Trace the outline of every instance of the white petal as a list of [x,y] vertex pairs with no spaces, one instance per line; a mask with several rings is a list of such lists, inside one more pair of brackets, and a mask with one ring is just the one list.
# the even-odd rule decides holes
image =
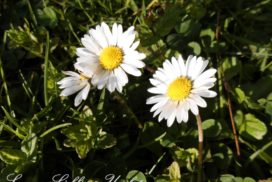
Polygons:
[[105,36],[108,41],[109,46],[110,45],[114,45],[112,39],[113,39],[112,34],[110,30],[108,25],[106,23],[102,22],[101,24],[101,28],[103,31]]
[[110,43],[113,45],[117,45],[118,35],[118,30],[117,25],[115,22],[112,27],[112,39]]
[[175,118],[175,110],[173,110],[171,115],[170,116],[167,120],[167,126],[170,127],[173,125]]
[[118,25],[117,29],[118,33],[117,44],[118,47],[122,47],[122,44],[124,40],[123,39],[123,30],[122,25]]
[[164,85],[160,85],[156,87],[149,88],[147,91],[154,94],[165,94],[167,90],[167,87]]
[[117,85],[117,81],[115,75],[114,76],[113,72],[111,72],[109,77],[108,80],[107,85],[107,89],[111,92],[113,92],[115,89]]
[[217,94],[217,93],[213,91],[207,90],[199,93],[198,94],[199,96],[207,98],[212,98],[218,95]]
[[100,27],[101,26],[96,26],[96,29],[91,29],[89,32],[94,39],[95,39],[96,43],[100,45],[101,49],[102,48],[108,47],[108,43],[106,38]]
[[90,90],[90,84],[87,84],[84,89],[82,89],[81,93],[82,91],[82,99],[85,100],[86,100]]
[[153,96],[147,99],[146,104],[153,104],[158,102],[165,98],[167,98],[163,95],[155,95],[157,96]]
[[88,35],[85,35],[81,40],[81,41],[84,46],[85,47],[89,50],[88,51],[94,55],[98,55],[98,54],[101,49],[101,48],[96,42],[93,38]]
[[91,77],[92,77],[94,73],[95,73],[99,66],[98,64],[91,64],[87,62],[78,62],[74,64],[75,69],[79,70],[80,72],[85,73],[83,74],[90,78]]
[[193,88],[195,88],[203,86],[207,84],[214,83],[216,80],[216,78],[212,77],[213,78],[208,78],[204,80],[200,79],[195,80],[193,83]]
[[114,70],[114,74],[116,75],[118,82],[120,82],[122,86],[126,85],[128,83],[128,79],[127,74],[122,70],[123,69],[119,67]]
[[190,97],[190,98],[195,101],[195,103],[199,106],[203,108],[207,107],[207,105],[206,101],[199,96],[200,95],[195,94]]
[[56,83],[60,85],[65,84],[69,82],[72,82],[80,79],[78,77],[74,77],[68,76],[70,77],[66,77],[64,78],[58,82]]
[[168,99],[167,98],[163,98],[165,99],[162,99],[152,107],[150,111],[153,112],[159,108],[162,107],[167,103]]
[[194,115],[198,115],[199,113],[198,107],[197,106],[195,102],[196,101],[194,101],[190,99],[188,99],[190,105],[190,109]]
[[188,60],[189,65],[188,63],[187,71],[187,75],[191,80],[193,75],[194,75],[195,71],[196,67],[195,69],[197,59],[195,55],[190,61],[190,63]]
[[178,58],[179,67],[180,65],[181,76],[186,76],[186,67],[183,59],[180,55]]
[[75,85],[71,87],[66,88],[61,92],[60,96],[68,96],[73,94],[77,92],[82,89],[85,85],[83,84],[79,84],[81,85]]
[[78,73],[71,71],[62,71],[65,75],[69,75],[74,77],[78,77],[79,79],[80,75]]
[[76,51],[77,56],[82,57],[93,57],[94,56],[93,53],[92,53],[86,48],[77,48]]
[[120,65],[122,66],[121,67],[128,73],[132,75],[137,77],[140,76],[141,76],[141,72],[136,68],[130,65],[124,63]]
[[214,76],[214,74],[218,71],[215,69],[211,68],[209,69],[204,72],[198,77],[195,79],[195,82],[202,82],[209,78]]
[[194,57],[193,55],[189,55],[186,61],[185,68],[186,66],[186,75],[188,75],[189,71],[189,67],[191,62]]
[[75,85],[80,85],[81,81],[77,79],[78,80],[74,80],[67,82],[66,82],[59,86],[60,89],[62,89],[74,86]]
[[74,104],[76,107],[79,106],[82,101],[82,92],[83,91],[79,92],[76,96],[74,100]]
[[144,62],[143,62],[139,60],[136,60],[138,59],[132,56],[134,55],[128,55],[124,56],[123,64],[124,63],[125,63],[137,68],[143,68],[145,66]]
[[131,50],[135,50],[139,45],[140,41],[137,41],[133,43],[130,48]]
[[177,72],[177,77],[181,75],[181,70],[179,65],[178,62],[175,57],[172,57],[171,61],[172,65],[175,69]]

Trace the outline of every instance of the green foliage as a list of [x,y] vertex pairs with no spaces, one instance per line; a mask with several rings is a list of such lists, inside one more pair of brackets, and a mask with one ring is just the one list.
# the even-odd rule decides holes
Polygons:
[[[162,65],[163,61],[179,54],[185,58],[191,54],[198,55],[210,60],[209,65],[217,69],[217,81],[214,89],[218,95],[215,99],[207,99],[208,108],[201,108],[200,113],[203,120],[204,139],[203,156],[203,181],[241,182],[270,181],[272,174],[272,85],[271,38],[272,0],[238,0],[234,2],[214,0],[199,1],[193,0],[167,0],[117,0],[113,1],[101,0],[84,0],[43,1],[27,0],[21,1],[7,0],[0,3],[0,125],[0,181],[5,181],[7,176],[12,173],[23,173],[23,181],[51,181],[54,174],[69,174],[71,179],[84,175],[87,181],[105,181],[105,175],[114,174],[115,181],[153,181],[160,182],[197,181],[198,135],[194,116],[190,114],[188,123],[175,124],[170,128],[166,127],[165,121],[158,123],[149,111],[150,107],[144,103],[149,96],[146,90],[150,86],[149,79],[156,68]],[[88,99],[76,109],[73,105],[73,97],[59,97],[60,91],[55,83],[63,77],[61,70],[71,70],[76,59],[76,48],[82,46],[80,40],[87,31],[103,21],[110,25],[116,22],[122,24],[125,30],[133,24],[138,33],[136,38],[140,40],[139,50],[148,56],[144,61],[146,66],[141,77],[129,77],[129,82],[123,89],[123,93],[110,93],[105,90],[91,89]],[[236,128],[241,154],[237,155],[231,120],[232,118]]]

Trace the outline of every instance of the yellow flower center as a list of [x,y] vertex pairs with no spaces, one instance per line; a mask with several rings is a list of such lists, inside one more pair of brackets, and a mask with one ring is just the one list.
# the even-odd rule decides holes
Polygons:
[[168,86],[167,92],[167,96],[171,98],[171,99],[175,101],[179,101],[184,99],[188,97],[192,88],[192,83],[188,78],[184,77],[180,77],[176,79]]
[[113,46],[110,46],[103,49],[100,54],[99,60],[102,67],[107,70],[112,70],[119,66],[121,63],[123,59],[123,53],[121,49],[117,47]]
[[88,80],[90,79],[82,74],[80,74],[80,79],[81,81]]

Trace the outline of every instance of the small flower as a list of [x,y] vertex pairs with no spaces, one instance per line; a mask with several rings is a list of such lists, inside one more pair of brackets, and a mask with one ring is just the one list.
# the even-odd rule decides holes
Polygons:
[[75,106],[77,106],[83,101],[81,100],[86,100],[87,97],[91,87],[89,81],[90,78],[85,74],[82,73],[80,74],[77,73],[72,71],[63,71],[64,74],[69,76],[64,78],[60,81],[56,83],[60,85],[59,88],[62,89],[63,89],[60,95],[61,96],[68,96],[73,94],[77,92],[79,92],[75,98],[74,103]]
[[163,67],[158,69],[154,74],[152,79],[149,80],[154,87],[148,89],[149,93],[157,94],[147,99],[147,104],[156,104],[151,108],[151,112],[155,112],[154,117],[158,115],[159,123],[162,119],[166,119],[168,127],[170,127],[176,118],[178,123],[189,121],[188,120],[188,111],[191,110],[194,115],[198,115],[199,112],[198,107],[206,107],[207,105],[206,101],[201,97],[210,98],[217,96],[216,92],[208,90],[213,87],[216,80],[214,76],[217,70],[212,68],[205,71],[204,70],[208,64],[208,60],[203,60],[203,57],[189,56],[186,63],[180,55],[177,59],[172,57],[171,63],[168,59],[163,63]]
[[81,41],[84,46],[83,48],[77,48],[77,53],[78,57],[74,67],[77,69],[82,70],[89,75],[93,76],[91,81],[93,85],[100,89],[106,87],[111,92],[117,89],[120,92],[122,92],[122,87],[128,83],[128,78],[126,73],[136,76],[140,76],[141,74],[139,68],[143,68],[145,65],[141,60],[145,58],[145,54],[136,51],[140,41],[134,42],[135,36],[134,26],[129,27],[124,33],[123,30],[122,25],[113,24],[112,31],[107,24],[103,23],[99,25],[95,27],[97,28],[89,30],[88,34],[85,34]]

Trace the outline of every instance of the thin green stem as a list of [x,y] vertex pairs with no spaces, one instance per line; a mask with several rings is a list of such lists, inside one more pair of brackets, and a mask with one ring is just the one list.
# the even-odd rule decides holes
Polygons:
[[68,25],[68,26],[73,35],[77,40],[80,44],[81,42],[79,38],[75,32],[70,21],[68,20],[67,19]]
[[12,109],[11,104],[11,100],[10,98],[7,84],[4,71],[2,59],[2,55],[4,51],[4,47],[6,43],[7,38],[7,34],[8,33],[4,32],[3,40],[3,44],[1,48],[0,59],[0,77],[3,83],[3,86],[6,94],[6,98],[7,104],[13,116],[15,115],[14,111]]
[[198,129],[198,139],[199,143],[198,148],[198,171],[197,180],[198,182],[202,182],[202,172],[203,174],[202,170],[203,158],[202,154],[203,146],[203,134],[202,121],[200,115],[197,115],[196,117]]
[[166,154],[166,152],[164,152],[157,161],[152,167],[149,171],[148,174],[151,175],[151,174],[157,166],[162,159],[163,159]]
[[47,32],[46,37],[46,41],[45,54],[44,73],[44,100],[46,107],[48,104],[48,98],[47,85],[48,73],[47,75],[48,70],[49,60],[48,61],[49,51],[49,32]]
[[22,127],[20,126],[22,125],[18,124],[16,120],[14,120],[16,119],[12,117],[6,109],[2,106],[1,107],[3,111],[4,111],[5,115],[9,122],[13,124],[15,126],[22,132],[26,133],[26,130]]
[[92,18],[87,12],[83,6],[80,0],[77,0],[78,3],[81,9],[87,17],[91,23],[91,24],[95,24],[95,22]]
[[27,3],[30,14],[33,21],[35,25],[36,27],[37,25],[37,20],[35,15],[33,11],[33,9],[29,0],[27,0]]
[[40,135],[41,138],[45,137],[45,136],[54,131],[58,129],[66,127],[72,125],[72,123],[62,123],[64,124],[57,125],[47,130]]
[[4,123],[0,121],[0,124],[9,132],[14,134],[15,135],[19,138],[23,140],[24,140],[25,136],[16,131],[9,126]]

